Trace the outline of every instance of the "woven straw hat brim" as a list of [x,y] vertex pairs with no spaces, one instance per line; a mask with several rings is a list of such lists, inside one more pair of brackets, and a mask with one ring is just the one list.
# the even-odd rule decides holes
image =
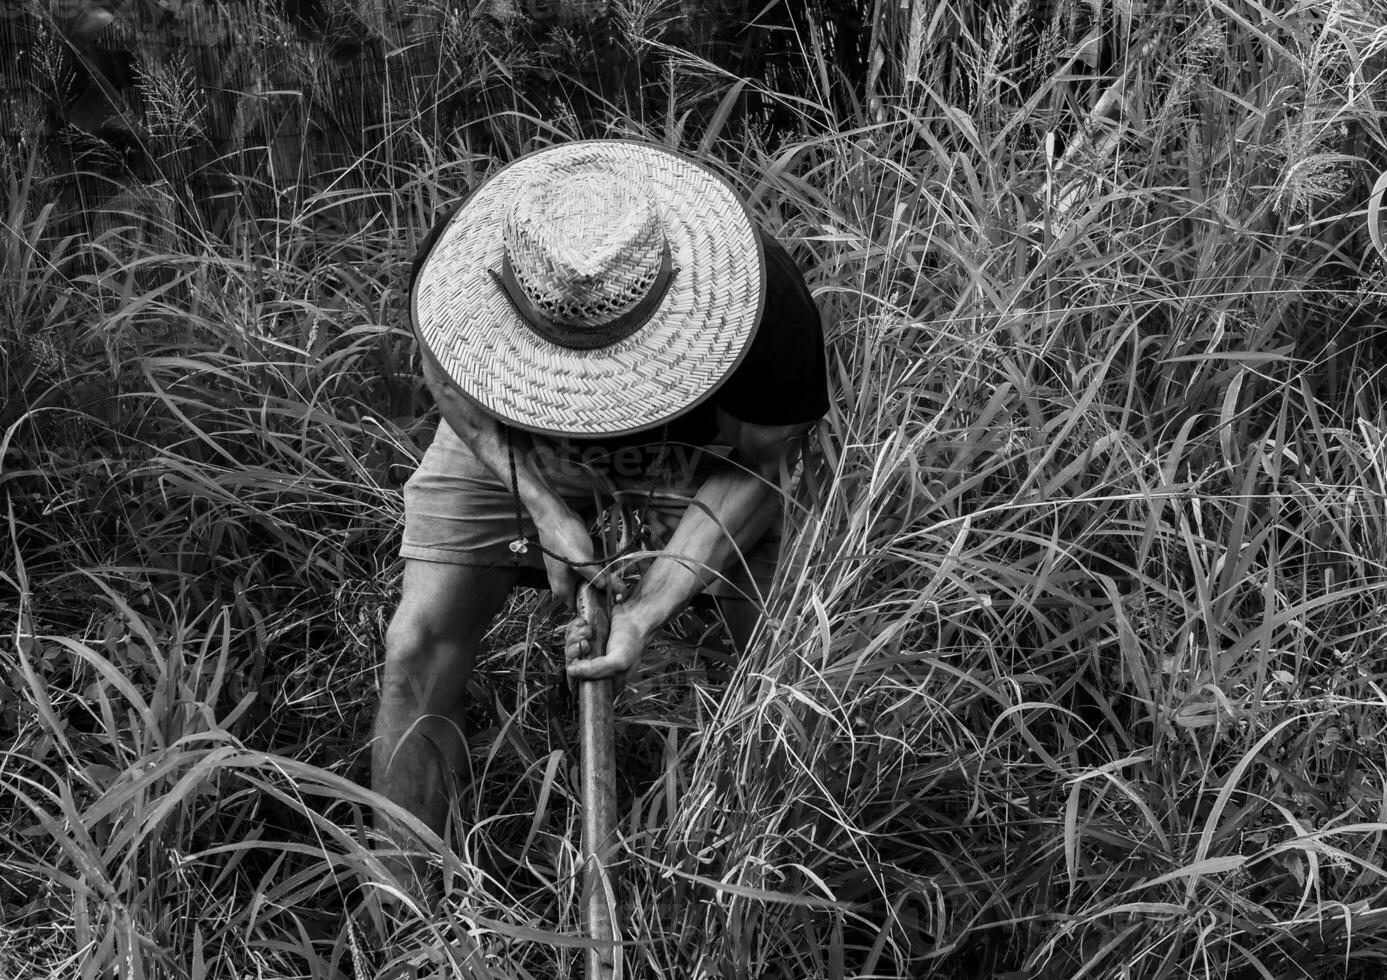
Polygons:
[[[463,392],[495,416],[521,428],[551,435],[616,436],[654,429],[706,399],[742,360],[758,325],[764,303],[765,262],[755,224],[742,199],[724,178],[702,165],[654,144],[620,140],[593,140],[557,145],[519,159],[483,182],[443,230],[421,266],[413,291],[411,312],[420,338]],[[610,347],[575,351],[549,342],[528,328],[490,274],[502,264],[501,228],[508,208],[543,156],[543,164],[579,159],[597,153],[615,169],[645,183],[664,217],[673,263],[680,268],[658,308],[643,327]]]

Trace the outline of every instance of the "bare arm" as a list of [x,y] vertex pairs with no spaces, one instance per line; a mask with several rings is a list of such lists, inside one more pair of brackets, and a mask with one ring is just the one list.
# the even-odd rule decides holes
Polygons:
[[719,576],[735,557],[763,535],[777,514],[778,476],[782,467],[792,467],[808,424],[789,426],[762,426],[746,423],[718,411],[719,429],[734,449],[732,462],[713,473],[700,487],[661,556],[655,559],[629,600],[614,611],[606,655],[588,660],[574,659],[569,665],[570,676],[590,678],[620,674],[634,667],[649,636]]
[[[550,551],[580,563],[593,561],[594,551],[587,526],[548,483],[534,464],[533,441],[537,437],[504,425],[463,394],[426,347],[421,343],[425,378],[438,404],[443,418],[458,436],[506,487],[511,485],[510,454],[507,450],[507,434],[511,440],[515,465],[515,483],[522,506],[535,522],[540,543]],[[595,581],[605,588],[611,580],[607,575],[598,575],[601,566],[579,564],[575,569],[546,555],[544,559],[552,591],[572,606],[579,577]]]

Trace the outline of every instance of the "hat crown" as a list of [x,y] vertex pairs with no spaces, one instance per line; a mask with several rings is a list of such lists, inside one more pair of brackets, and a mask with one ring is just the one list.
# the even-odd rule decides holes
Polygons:
[[502,240],[515,283],[546,326],[566,329],[577,334],[603,330],[641,306],[656,285],[668,247],[662,218],[650,194],[627,173],[619,174],[596,161],[567,161],[560,167],[546,168],[520,190],[502,225]]

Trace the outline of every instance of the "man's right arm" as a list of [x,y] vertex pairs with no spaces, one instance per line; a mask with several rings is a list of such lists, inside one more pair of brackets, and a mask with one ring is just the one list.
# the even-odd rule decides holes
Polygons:
[[[572,607],[579,579],[595,580],[605,588],[610,580],[606,575],[599,576],[600,566],[592,564],[594,553],[588,527],[549,484],[533,464],[532,439],[529,434],[512,429],[508,432],[500,422],[463,394],[425,345],[421,344],[425,379],[434,396],[444,420],[473,453],[509,489],[511,485],[511,456],[515,466],[515,485],[521,504],[535,523],[540,543],[549,551],[578,563],[576,568],[544,554],[544,560],[552,591]],[[509,453],[507,446],[508,433],[513,444]]]
[[[505,430],[500,422],[463,394],[429,350],[421,344],[425,378],[444,419],[457,435],[509,490],[511,482]],[[511,431],[511,437],[515,445],[516,481],[521,502],[528,513],[537,520],[569,509],[562,499],[533,468],[529,441],[523,433]]]

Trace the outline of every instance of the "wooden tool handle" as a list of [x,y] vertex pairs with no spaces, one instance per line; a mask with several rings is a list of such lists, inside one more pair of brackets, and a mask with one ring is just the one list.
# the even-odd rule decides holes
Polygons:
[[[615,847],[616,797],[613,692],[612,678],[579,682],[579,706],[582,796],[583,916],[589,938],[610,941],[616,937],[616,896],[611,874]],[[579,615],[592,626],[591,656],[604,654],[610,625],[605,593],[586,582],[579,590],[576,603]],[[588,951],[586,980],[621,980],[621,960],[615,946]]]

